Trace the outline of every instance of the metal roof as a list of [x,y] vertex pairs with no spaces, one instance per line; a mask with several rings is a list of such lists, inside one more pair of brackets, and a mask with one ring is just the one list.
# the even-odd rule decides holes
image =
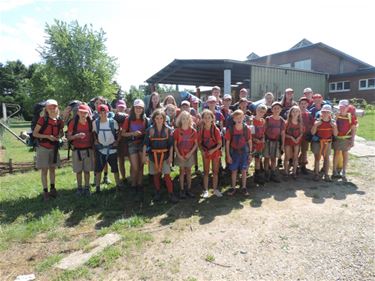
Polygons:
[[250,79],[251,64],[246,62],[224,59],[196,59],[184,60],[176,59],[158,72],[146,80],[147,83],[178,84],[183,85],[206,86],[224,85],[224,80],[223,71],[226,69],[231,69],[231,78],[232,84]]

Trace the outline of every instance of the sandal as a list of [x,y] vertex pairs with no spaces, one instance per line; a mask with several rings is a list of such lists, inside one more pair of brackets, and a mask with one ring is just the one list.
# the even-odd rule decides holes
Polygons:
[[235,195],[235,194],[237,190],[236,188],[232,188],[228,191],[228,195],[231,196]]

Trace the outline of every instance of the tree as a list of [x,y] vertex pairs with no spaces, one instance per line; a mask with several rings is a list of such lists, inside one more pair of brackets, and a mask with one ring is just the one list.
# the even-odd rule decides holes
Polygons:
[[45,75],[49,76],[47,80],[53,85],[54,93],[50,98],[54,98],[61,102],[65,103],[73,99],[77,99],[87,101],[96,96],[112,97],[116,90],[112,81],[117,69],[116,58],[108,56],[105,44],[106,40],[104,30],[94,31],[91,25],[80,26],[76,20],[69,24],[56,20],[53,25],[46,25],[45,31],[47,34],[45,45],[41,48],[40,53],[46,65],[46,69]]
[[130,107],[132,106],[135,99],[141,99],[143,100],[145,95],[144,90],[141,89],[141,87],[138,87],[138,88],[133,85],[132,85],[127,93],[126,91],[125,94],[125,100],[128,107]]

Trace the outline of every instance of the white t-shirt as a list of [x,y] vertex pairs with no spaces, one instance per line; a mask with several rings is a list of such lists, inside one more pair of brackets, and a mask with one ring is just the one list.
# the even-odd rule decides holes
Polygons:
[[[96,127],[96,120],[94,120],[93,123],[93,131],[97,133],[98,137],[98,142],[104,146],[107,146],[112,144],[115,142],[115,138],[112,132],[111,133],[110,122],[108,119],[106,122],[100,122],[99,129],[100,129],[99,133]],[[106,148],[98,150],[103,154],[107,154],[107,152],[110,154],[116,153],[117,149],[110,149],[108,152],[108,149]],[[114,129],[117,131],[119,129],[118,124],[116,120],[113,120],[114,124]]]

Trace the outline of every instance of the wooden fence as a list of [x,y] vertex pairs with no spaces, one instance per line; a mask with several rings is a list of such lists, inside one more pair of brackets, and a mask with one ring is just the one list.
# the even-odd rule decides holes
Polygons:
[[[13,163],[12,158],[11,160],[10,158],[8,162],[0,162],[0,176],[3,176],[9,173],[11,174],[16,173],[23,172],[27,172],[32,170],[36,170],[36,165],[35,156],[33,162],[21,162]],[[61,166],[63,167],[71,165],[71,158],[69,161],[66,157],[65,159],[61,159]]]

